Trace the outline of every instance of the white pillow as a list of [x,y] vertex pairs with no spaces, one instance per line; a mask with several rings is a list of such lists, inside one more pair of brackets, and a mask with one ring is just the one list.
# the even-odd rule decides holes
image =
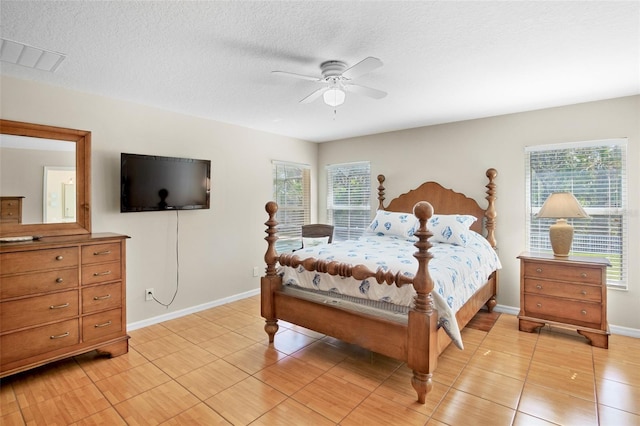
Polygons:
[[324,236],[326,237],[304,237],[302,238],[303,242],[303,247],[306,248],[312,247],[323,244],[328,244],[329,240],[329,236]]
[[412,238],[419,227],[418,219],[412,213],[394,212],[386,211],[382,210],[378,210],[375,217],[367,229],[368,233],[377,235],[396,236],[403,238]]
[[434,235],[429,239],[433,242],[439,242],[462,246],[466,246],[470,238],[470,226],[478,219],[470,215],[443,215],[435,214],[428,220],[427,227]]

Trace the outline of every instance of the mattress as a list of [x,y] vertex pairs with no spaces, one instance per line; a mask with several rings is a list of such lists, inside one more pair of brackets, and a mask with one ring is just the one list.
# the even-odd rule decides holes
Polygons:
[[[429,263],[429,271],[434,283],[433,298],[439,317],[439,326],[443,326],[458,348],[463,348],[455,314],[486,281],[492,272],[502,267],[495,251],[481,235],[472,232],[472,236],[465,246],[442,243],[432,243],[433,247],[429,251],[434,257]],[[376,308],[390,309],[396,312],[405,311],[411,306],[416,293],[412,285],[397,286],[377,283],[374,277],[360,281],[306,270],[300,266],[296,268],[286,267],[282,269],[283,285],[317,292],[327,298],[325,303],[336,303],[340,300]],[[354,265],[362,264],[374,271],[381,267],[384,271],[399,272],[409,277],[413,277],[419,264],[413,255],[417,250],[414,245],[415,239],[405,239],[397,236],[381,235],[367,235],[358,239],[314,246],[296,251],[295,255],[302,259],[312,257],[329,261],[338,261]]]

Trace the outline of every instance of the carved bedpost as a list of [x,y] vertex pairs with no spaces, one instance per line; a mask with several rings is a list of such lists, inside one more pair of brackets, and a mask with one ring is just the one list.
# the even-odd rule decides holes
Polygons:
[[427,229],[426,224],[428,220],[433,214],[433,206],[427,202],[421,201],[414,206],[414,214],[419,219],[420,225],[419,230],[414,234],[419,238],[415,245],[418,251],[413,254],[418,261],[418,269],[413,280],[413,285],[416,291],[415,302],[409,313],[408,322],[408,343],[407,365],[413,370],[412,384],[417,393],[419,403],[424,404],[427,394],[432,388],[432,375],[436,366],[438,353],[437,342],[437,312],[434,307],[433,297],[431,293],[434,287],[433,281],[429,273],[428,264],[433,256],[428,250],[433,246],[428,240],[433,234]]
[[266,276],[271,276],[276,275],[276,269],[275,267],[277,259],[277,253],[275,248],[275,244],[278,239],[277,232],[278,221],[274,218],[278,210],[277,202],[271,201],[265,205],[265,211],[269,214],[269,218],[265,224],[268,227],[265,233],[269,234],[265,238],[268,244],[268,247],[264,257],[267,266],[266,269]]
[[[497,176],[497,169],[491,168],[486,171],[486,174],[490,182],[486,185],[487,193],[488,206],[485,212],[487,235],[487,240],[496,251],[497,249],[497,242],[495,237],[496,219],[497,214],[495,206],[496,195],[496,185],[494,181]],[[493,312],[493,310],[497,304],[496,296],[498,288],[498,270],[495,273],[495,292],[486,304],[489,312]]]
[[495,219],[497,215],[495,205],[496,195],[496,185],[494,181],[497,175],[496,169],[492,168],[487,170],[486,175],[490,181],[486,186],[487,192],[488,207],[485,212],[486,221],[487,237],[486,237],[488,241],[494,249],[497,248],[497,242],[495,238],[495,231],[496,223]]
[[383,184],[385,180],[385,176],[381,174],[377,176],[377,179],[379,183],[378,190],[378,199],[379,203],[378,210],[385,210],[384,204],[385,196],[385,188]]
[[278,239],[276,227],[278,223],[275,217],[278,207],[277,203],[271,201],[266,204],[265,209],[269,215],[269,219],[265,222],[267,237],[265,237],[268,247],[264,257],[266,264],[266,275],[261,278],[261,314],[265,319],[266,323],[264,328],[269,337],[269,342],[273,343],[274,337],[279,328],[276,317],[273,296],[275,289],[280,287],[281,283],[281,278],[276,273],[276,265],[278,257],[275,247],[275,244]]

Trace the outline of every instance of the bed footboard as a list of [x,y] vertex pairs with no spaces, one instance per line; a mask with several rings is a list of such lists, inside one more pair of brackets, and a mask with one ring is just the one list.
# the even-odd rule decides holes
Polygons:
[[[293,267],[302,266],[307,270],[354,278],[358,280],[373,278],[380,284],[401,286],[412,283],[416,291],[415,302],[409,313],[405,332],[391,333],[385,337],[392,340],[386,343],[393,349],[393,356],[405,362],[413,371],[412,384],[417,393],[419,403],[425,403],[426,396],[432,385],[432,375],[437,364],[438,348],[437,326],[438,316],[431,293],[435,285],[429,273],[428,264],[432,257],[428,249],[432,247],[428,240],[433,234],[427,230],[426,223],[433,214],[433,207],[428,202],[420,201],[412,209],[420,224],[419,230],[414,235],[419,239],[415,244],[417,250],[414,254],[418,262],[418,270],[413,278],[381,269],[373,271],[363,265],[354,265],[333,261],[326,261],[313,258],[302,259],[292,253],[278,255],[275,249],[277,235],[275,215],[278,208],[275,202],[268,202],[265,208],[269,216],[265,239],[269,245],[264,259],[267,265],[266,274],[261,280],[261,313],[266,322],[264,327],[271,344],[278,329],[277,318],[283,318],[303,326],[313,326],[314,330],[324,334],[333,335],[330,328],[326,325],[327,305],[305,304],[304,315],[294,312],[290,303],[283,301],[287,298],[277,297],[282,285],[282,279],[276,272],[276,264]],[[368,349],[379,351],[380,327],[386,327],[385,320],[372,317],[362,316],[357,319],[359,332],[357,341],[347,334],[335,337],[346,339]]]

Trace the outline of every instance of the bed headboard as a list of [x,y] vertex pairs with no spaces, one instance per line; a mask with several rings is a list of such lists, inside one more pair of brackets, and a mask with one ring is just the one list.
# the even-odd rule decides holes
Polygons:
[[385,193],[384,183],[385,175],[378,175],[378,193],[379,209],[391,211],[412,213],[414,205],[420,201],[427,201],[433,206],[435,214],[470,214],[479,219],[472,225],[471,229],[485,236],[494,249],[497,244],[495,238],[495,219],[497,215],[495,208],[495,180],[497,173],[496,169],[491,168],[486,171],[486,176],[489,181],[486,187],[488,205],[486,209],[481,208],[476,201],[462,194],[446,188],[435,182],[426,182],[418,187],[391,200],[388,205],[384,207]]

